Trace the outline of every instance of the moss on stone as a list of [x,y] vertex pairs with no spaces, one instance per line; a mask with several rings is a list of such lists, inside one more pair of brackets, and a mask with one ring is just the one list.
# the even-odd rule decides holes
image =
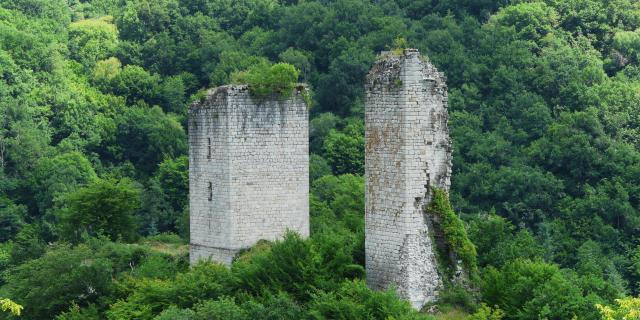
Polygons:
[[471,273],[475,273],[477,269],[476,261],[477,255],[475,247],[468,237],[462,221],[453,210],[448,198],[447,193],[440,189],[432,188],[433,195],[432,200],[427,209],[427,213],[437,216],[439,224],[438,227],[443,234],[449,250],[455,254],[462,262],[465,268]]

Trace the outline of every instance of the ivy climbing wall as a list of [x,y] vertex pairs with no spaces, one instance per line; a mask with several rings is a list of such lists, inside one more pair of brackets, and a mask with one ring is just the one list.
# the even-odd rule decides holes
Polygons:
[[400,53],[383,53],[368,75],[366,86],[365,125],[366,154],[365,159],[365,241],[367,282],[372,289],[385,289],[393,287],[417,309],[434,300],[442,284],[436,260],[435,234],[431,218],[424,212],[431,200],[430,186],[448,191],[450,185],[451,165],[451,143],[448,132],[447,91],[444,75],[439,72],[414,49],[407,49]]
[[190,226],[190,260],[192,264],[201,259],[209,259],[229,264],[240,249],[251,247],[260,239],[273,240],[282,237],[287,230],[296,231],[304,237],[309,236],[309,189],[308,110],[303,97],[305,87],[296,88],[289,97],[274,97],[267,99],[253,99],[246,85],[221,86],[211,90],[203,100],[193,104],[189,111],[189,130]]

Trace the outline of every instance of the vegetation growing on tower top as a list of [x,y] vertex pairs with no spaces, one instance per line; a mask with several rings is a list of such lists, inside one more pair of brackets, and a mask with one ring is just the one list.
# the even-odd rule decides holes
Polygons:
[[288,97],[296,86],[300,72],[292,65],[287,63],[277,63],[272,65],[266,62],[262,62],[252,66],[245,71],[234,73],[232,76],[232,82],[239,84],[248,84],[251,95],[258,98],[264,98],[271,95],[276,95],[280,97]]

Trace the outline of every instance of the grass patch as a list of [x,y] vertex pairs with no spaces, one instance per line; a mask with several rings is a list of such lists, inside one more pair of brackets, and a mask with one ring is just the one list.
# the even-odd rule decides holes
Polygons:
[[169,233],[158,234],[160,235],[151,236],[147,237],[141,240],[140,243],[147,246],[153,250],[162,253],[172,256],[176,256],[187,255],[189,251],[189,247],[187,243],[177,235]]
[[459,320],[466,319],[470,316],[469,315],[468,313],[461,309],[455,308],[451,308],[447,310],[442,310],[442,311],[434,315],[435,319],[438,320]]

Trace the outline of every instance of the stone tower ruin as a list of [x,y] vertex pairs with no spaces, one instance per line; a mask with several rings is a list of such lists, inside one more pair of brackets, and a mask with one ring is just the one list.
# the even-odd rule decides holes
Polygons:
[[437,267],[434,229],[432,220],[424,211],[431,201],[430,188],[436,187],[449,191],[451,170],[451,143],[448,132],[447,89],[444,75],[422,58],[416,49],[406,49],[401,54],[383,53],[367,77],[365,113],[366,140],[365,189],[365,241],[367,282],[372,289],[385,289],[393,287],[417,309],[436,299],[438,290],[443,282]]
[[232,85],[219,87],[208,91],[206,98],[192,105],[189,112],[190,246],[190,263],[207,258],[229,265],[238,251],[251,246],[261,239],[274,240],[283,236],[288,229],[294,231],[306,238],[309,234],[309,190],[308,109],[303,97],[306,89],[300,86],[286,99],[275,97],[263,101],[252,98],[246,85]]

